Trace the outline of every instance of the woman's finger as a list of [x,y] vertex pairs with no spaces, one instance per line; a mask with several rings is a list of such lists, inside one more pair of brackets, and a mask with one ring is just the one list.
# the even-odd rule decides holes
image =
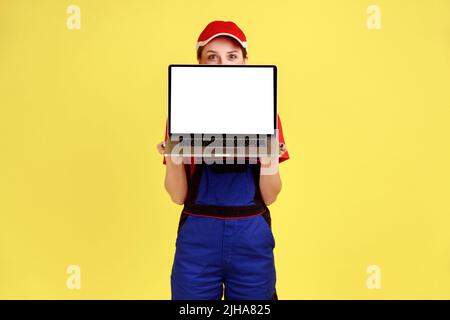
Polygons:
[[157,144],[157,149],[160,154],[164,154],[165,148],[165,143],[164,141]]
[[287,150],[287,148],[285,144],[284,143],[280,143],[280,155],[282,156]]

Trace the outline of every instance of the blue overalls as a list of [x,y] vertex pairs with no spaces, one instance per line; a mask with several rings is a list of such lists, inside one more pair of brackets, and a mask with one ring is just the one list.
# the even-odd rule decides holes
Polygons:
[[176,250],[171,275],[172,300],[220,300],[224,294],[224,300],[278,300],[275,286],[276,276],[273,251],[275,243],[271,228],[270,212],[262,199],[259,188],[259,164],[203,164],[193,164],[193,176],[189,174],[191,165],[185,164],[186,173],[188,180],[188,194],[180,217],[176,242]]

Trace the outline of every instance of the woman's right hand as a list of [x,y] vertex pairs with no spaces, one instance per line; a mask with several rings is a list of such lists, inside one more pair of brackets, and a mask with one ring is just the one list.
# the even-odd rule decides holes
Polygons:
[[168,161],[169,162],[170,162],[177,165],[183,164],[183,158],[181,155],[173,154],[167,154],[166,146],[166,142],[165,141],[161,141],[161,142],[156,145],[158,146],[156,146],[159,153],[164,156],[166,160],[166,165]]

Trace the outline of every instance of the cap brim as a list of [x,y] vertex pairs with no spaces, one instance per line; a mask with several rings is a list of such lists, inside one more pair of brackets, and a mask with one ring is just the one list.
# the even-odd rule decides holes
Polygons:
[[227,36],[231,37],[237,41],[243,48],[247,49],[247,42],[245,41],[241,41],[239,38],[232,34],[226,33],[218,33],[203,41],[197,42],[196,47],[197,51],[199,49],[197,48],[204,46],[208,43],[215,38],[219,36]]

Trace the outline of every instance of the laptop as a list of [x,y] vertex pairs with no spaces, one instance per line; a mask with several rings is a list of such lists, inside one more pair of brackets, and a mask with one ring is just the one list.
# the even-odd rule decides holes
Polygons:
[[212,65],[190,64],[171,64],[168,68],[168,140],[166,144],[166,154],[177,154],[181,155],[208,158],[220,157],[243,158],[278,155],[277,104],[277,67],[273,65]]

